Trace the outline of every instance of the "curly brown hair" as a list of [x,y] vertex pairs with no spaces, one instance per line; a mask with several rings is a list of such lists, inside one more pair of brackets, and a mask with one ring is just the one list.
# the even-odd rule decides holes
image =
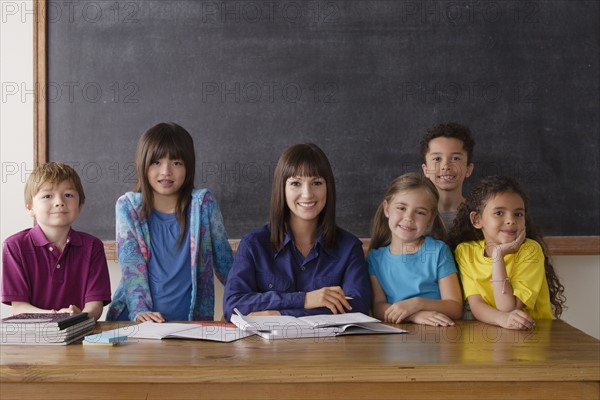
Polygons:
[[[500,193],[513,192],[522,198],[527,212],[529,200],[518,181],[512,178],[503,176],[491,176],[483,179],[475,186],[459,207],[453,226],[449,233],[448,243],[453,252],[461,242],[484,240],[483,232],[473,226],[470,219],[470,212],[481,213],[489,199]],[[530,213],[525,212],[526,237],[539,243],[544,253],[544,262],[546,279],[548,284],[553,313],[556,318],[560,318],[565,306],[564,286],[560,283],[548,254],[548,250],[541,231],[533,222]]]

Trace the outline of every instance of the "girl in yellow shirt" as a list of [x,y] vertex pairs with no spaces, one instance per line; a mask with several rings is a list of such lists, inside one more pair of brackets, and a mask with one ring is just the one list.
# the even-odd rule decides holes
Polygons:
[[542,236],[532,222],[527,210],[527,199],[524,192],[516,180],[506,177],[495,176],[486,178],[476,185],[460,207],[449,240],[459,267],[464,295],[475,317],[480,321],[511,329],[530,329],[534,327],[534,319],[552,319],[553,315],[560,318],[565,300],[563,287],[560,283],[549,260]]

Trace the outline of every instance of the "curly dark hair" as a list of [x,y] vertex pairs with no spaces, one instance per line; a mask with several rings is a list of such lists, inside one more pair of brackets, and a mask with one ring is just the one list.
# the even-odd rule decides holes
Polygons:
[[[527,212],[529,200],[518,181],[512,178],[503,176],[491,176],[483,179],[475,185],[470,193],[459,207],[453,226],[449,233],[448,244],[454,252],[460,242],[484,240],[483,232],[473,226],[470,219],[470,212],[482,213],[488,200],[499,193],[512,192],[520,196],[523,200]],[[560,283],[548,256],[548,250],[541,231],[533,222],[530,213],[525,212],[526,237],[539,243],[544,253],[544,259],[545,273],[549,289],[553,313],[556,318],[560,318],[565,306],[564,286]]]
[[427,130],[427,134],[421,139],[420,146],[420,151],[423,159],[425,162],[426,155],[429,150],[429,142],[434,139],[439,137],[454,138],[462,141],[464,149],[467,153],[467,164],[471,163],[472,161],[475,144],[475,142],[472,136],[469,128],[461,124],[454,122],[448,122],[439,124]]

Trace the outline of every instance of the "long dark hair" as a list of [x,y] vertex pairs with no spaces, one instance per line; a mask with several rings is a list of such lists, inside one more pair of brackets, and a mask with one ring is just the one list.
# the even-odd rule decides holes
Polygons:
[[429,196],[430,201],[427,206],[432,214],[432,226],[429,235],[440,240],[445,240],[446,231],[443,223],[439,215],[437,206],[439,199],[439,195],[437,190],[433,183],[426,177],[419,173],[413,172],[399,176],[392,181],[387,191],[383,200],[379,205],[372,222],[371,233],[371,239],[369,249],[376,249],[390,244],[392,236],[388,223],[388,219],[385,215],[384,208],[384,202],[390,203],[395,195],[403,191],[424,189]]
[[271,235],[270,240],[272,248],[276,251],[280,249],[283,244],[284,237],[287,231],[290,215],[290,211],[286,203],[285,190],[286,181],[291,177],[299,176],[304,177],[320,177],[325,180],[327,191],[326,203],[318,218],[318,230],[321,234],[327,247],[333,248],[336,246],[337,230],[335,215],[336,205],[336,193],[334,177],[330,164],[324,152],[316,144],[309,143],[294,145],[286,149],[280,157],[274,172],[271,195],[269,219]]
[[174,123],[159,123],[143,133],[138,142],[135,160],[137,176],[137,181],[133,190],[142,194],[142,209],[144,216],[148,217],[154,208],[154,200],[153,191],[147,176],[148,168],[152,162],[165,157],[182,160],[186,171],[186,175],[178,196],[176,208],[176,213],[181,229],[179,241],[182,241],[188,228],[187,213],[194,185],[195,171],[195,153],[193,140],[190,134],[182,127]]
[[520,184],[513,178],[501,176],[491,176],[481,180],[472,190],[463,203],[459,206],[453,227],[450,232],[448,243],[454,252],[459,243],[470,241],[479,241],[484,239],[482,231],[473,226],[470,219],[471,212],[482,213],[488,200],[500,193],[512,192],[522,197],[525,207],[525,215],[526,237],[539,243],[544,253],[544,262],[546,279],[548,284],[553,312],[556,318],[560,318],[565,306],[564,286],[560,282],[548,256],[548,250],[541,231],[533,222],[528,207],[529,200]]

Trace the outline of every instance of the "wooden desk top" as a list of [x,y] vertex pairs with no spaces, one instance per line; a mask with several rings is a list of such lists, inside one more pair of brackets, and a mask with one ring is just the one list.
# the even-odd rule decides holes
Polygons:
[[[406,324],[401,326],[411,333],[400,335],[357,335],[331,338],[269,341],[255,336],[229,343],[187,340],[154,340],[132,339],[121,346],[109,347],[82,346],[78,344],[63,346],[1,346],[0,385],[7,387],[7,383],[154,383],[203,384],[218,383],[223,390],[230,384],[275,384],[279,383],[312,384],[350,383],[463,382],[588,382],[592,393],[600,388],[600,342],[559,320],[555,321],[538,321],[535,331],[512,331],[474,321],[459,321],[455,327],[441,328]],[[98,323],[103,330],[116,328],[115,323]]]

